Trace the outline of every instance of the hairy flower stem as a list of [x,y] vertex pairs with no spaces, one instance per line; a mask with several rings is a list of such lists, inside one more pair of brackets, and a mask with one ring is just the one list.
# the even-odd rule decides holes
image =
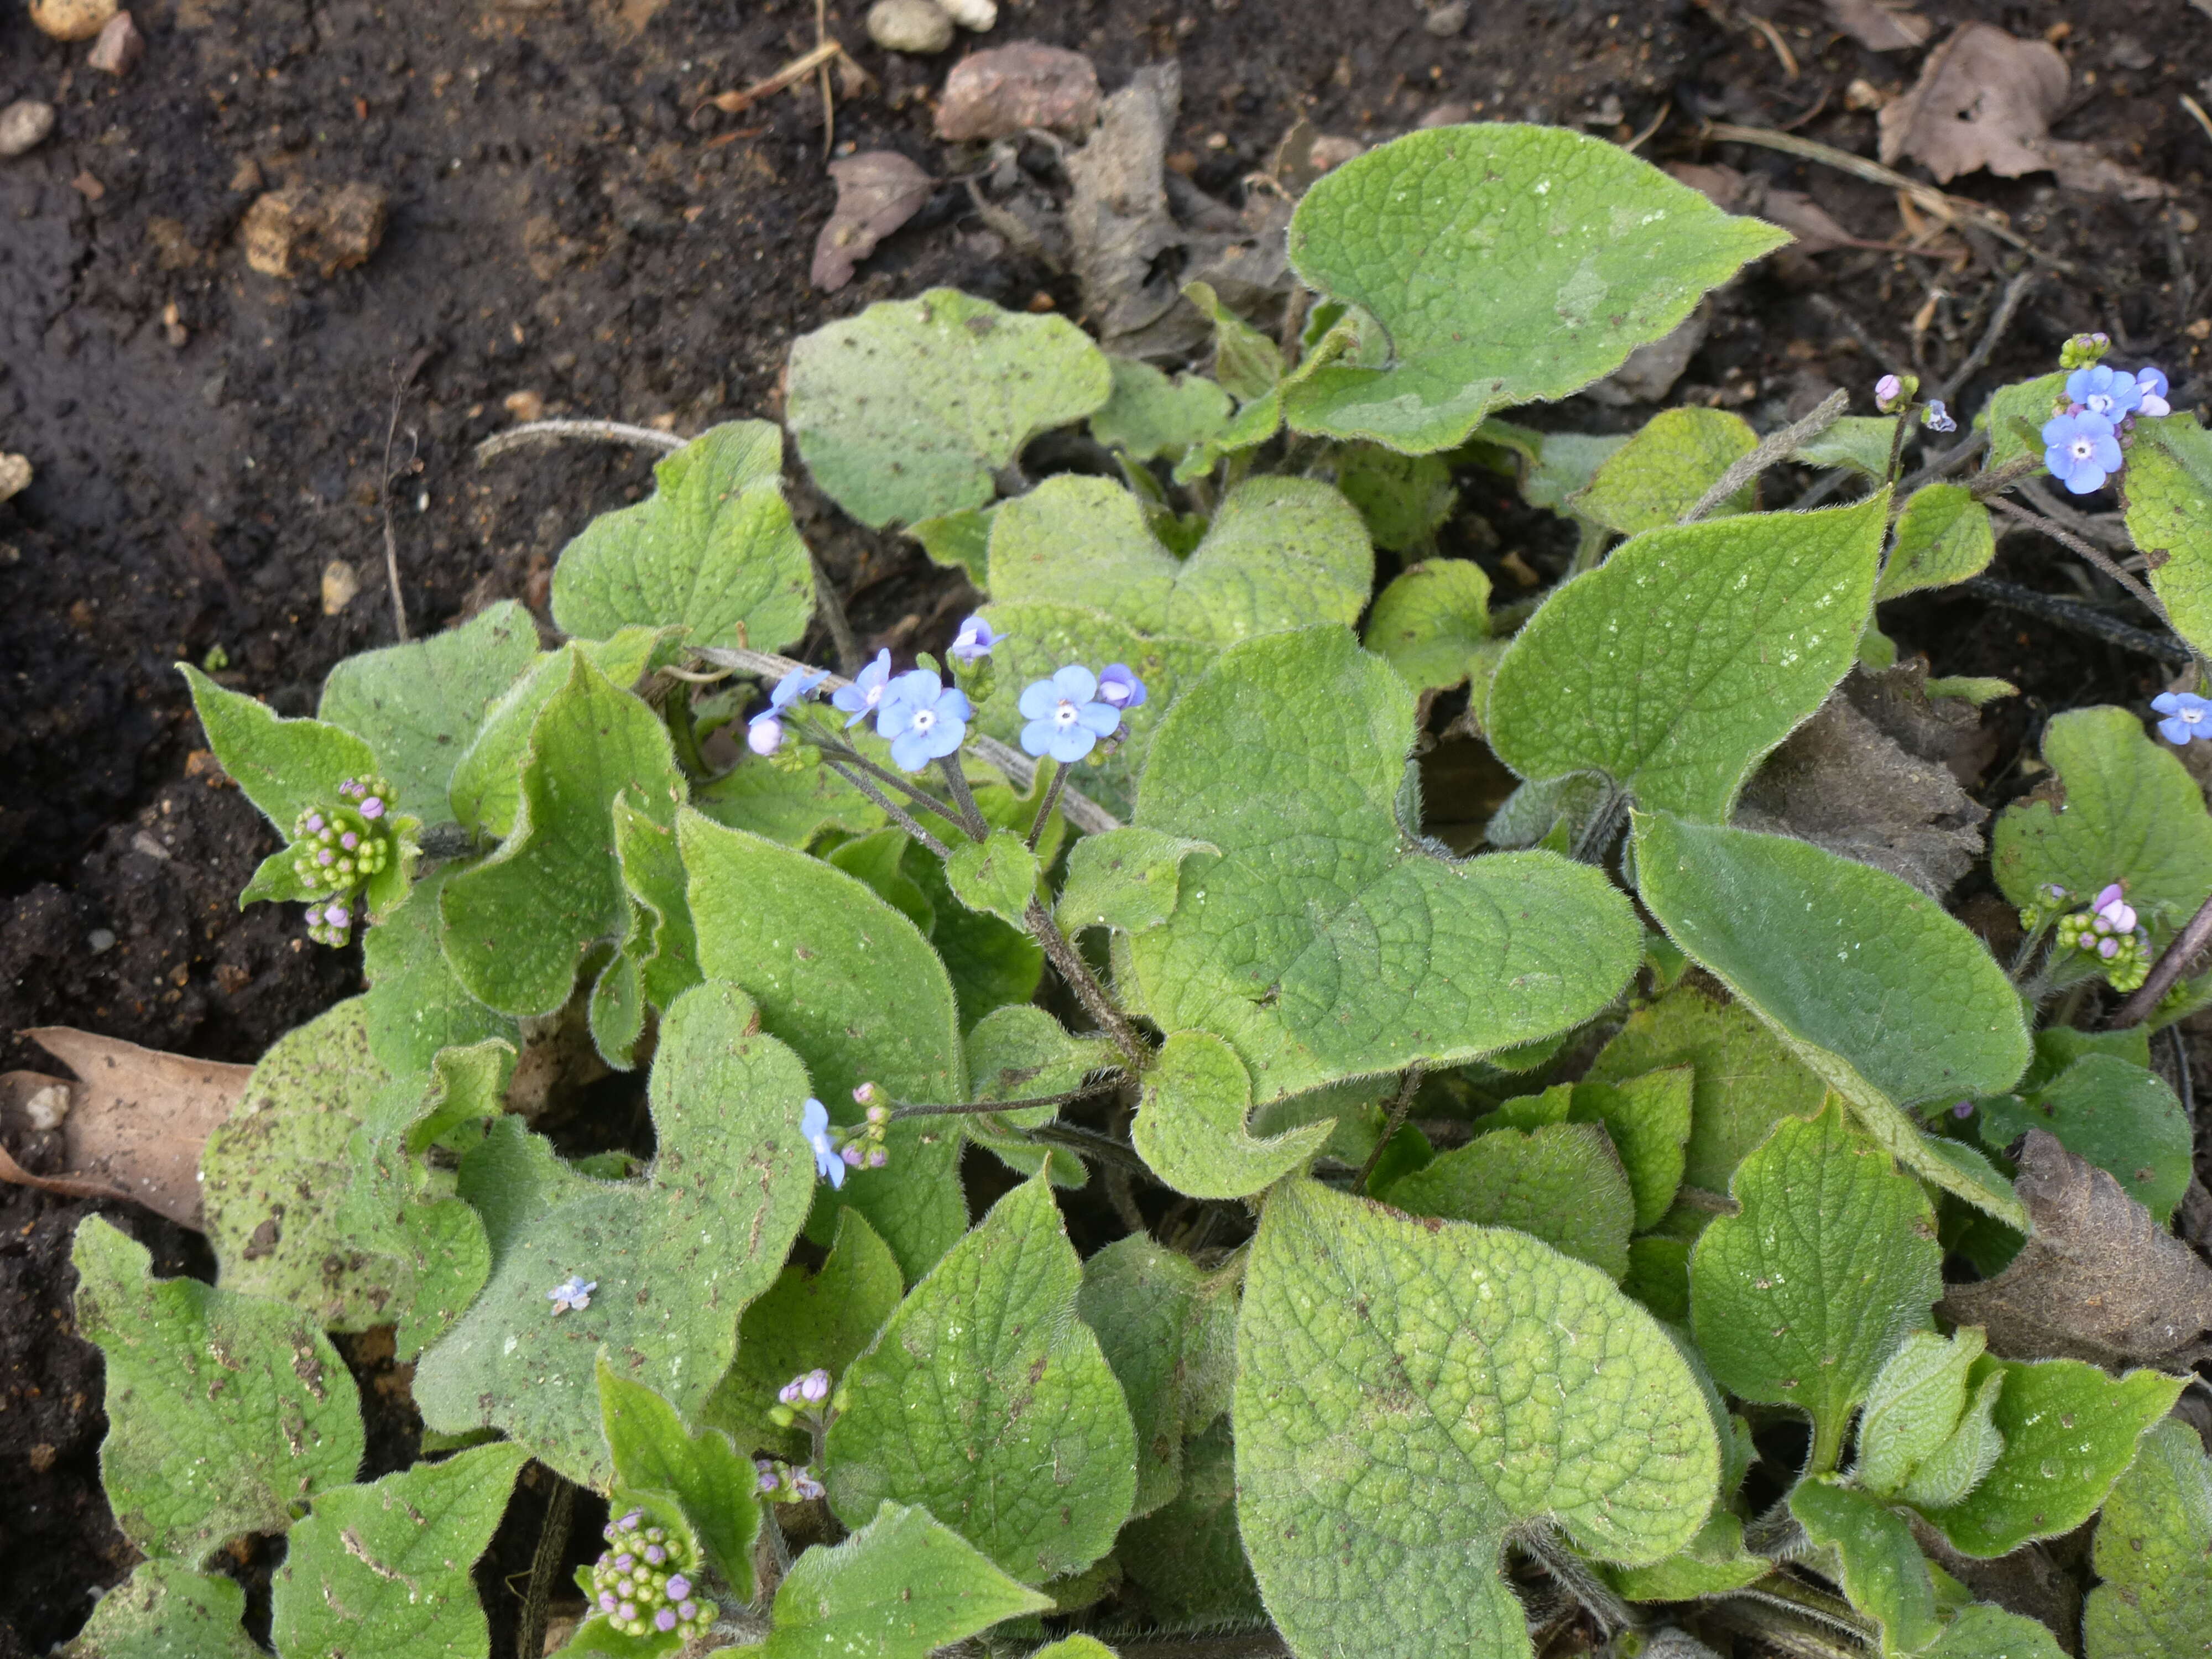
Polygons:
[[971,789],[964,775],[960,755],[956,751],[953,755],[939,757],[936,763],[946,781],[948,794],[964,822],[963,826],[973,839],[979,842],[988,841],[991,832],[991,826],[975,801]]
[[2189,964],[2212,940],[2212,897],[2208,899],[2153,965],[2143,984],[2126,999],[2108,1022],[2110,1029],[2127,1029],[2147,1019]]
[[876,804],[896,824],[941,859],[950,859],[951,848],[887,796],[864,775],[848,769],[825,754],[822,762]]
[[957,812],[942,800],[900,775],[880,766],[854,748],[834,737],[826,735],[817,726],[806,729],[805,738],[823,752],[824,760],[833,759],[864,772],[879,782],[899,790],[913,805],[932,814],[957,828],[965,828]]
[[1071,769],[1065,762],[1055,762],[1056,771],[1047,788],[1043,799],[1028,833],[1025,843],[1033,854],[1039,843],[1046,824],[1056,808]]
[[[1075,1125],[1052,1123],[1019,1133],[1032,1142],[1050,1146],[1061,1146],[1106,1166],[1110,1173],[1150,1176],[1151,1171],[1132,1146],[1113,1137]],[[1142,1231],[1141,1217],[1134,1231]]]
[[1608,1637],[1638,1622],[1636,1612],[1566,1546],[1548,1524],[1540,1522],[1513,1534],[1512,1541],[1545,1569],[1557,1584],[1566,1590]]
[[1379,1139],[1361,1168],[1352,1187],[1353,1193],[1365,1194],[1370,1180],[1385,1149],[1404,1123],[1421,1085],[1425,1067],[1416,1060],[1402,1074],[1400,1090],[1392,1104]]
[[895,1103],[890,1121],[930,1116],[988,1114],[1069,1103],[1118,1088],[1125,1075],[1117,1071],[1106,1077],[1070,1091],[1048,1095],[996,1101],[951,1103]]
[[1042,904],[1033,898],[1024,912],[1025,923],[1070,989],[1103,1032],[1111,1040],[1134,1071],[1141,1072],[1151,1063],[1151,1053]]
[[1994,495],[1985,504],[2020,523],[2029,526],[2069,549],[2122,586],[2171,629],[2172,622],[2154,594],[2103,551],[2053,520]]

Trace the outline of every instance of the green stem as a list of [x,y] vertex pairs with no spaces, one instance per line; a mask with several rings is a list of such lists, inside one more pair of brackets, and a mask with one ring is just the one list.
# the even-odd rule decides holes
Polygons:
[[1147,1068],[1152,1058],[1151,1053],[1041,902],[1032,898],[1024,914],[1024,922],[1071,991],[1136,1073]]

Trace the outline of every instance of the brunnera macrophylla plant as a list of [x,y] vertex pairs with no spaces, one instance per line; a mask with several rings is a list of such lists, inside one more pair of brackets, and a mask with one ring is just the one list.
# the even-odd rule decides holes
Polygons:
[[[1824,1654],[2057,1655],[2059,1635],[1973,1594],[1950,1570],[2098,1523],[2089,1659],[2201,1652],[2212,1464],[2168,1413],[2187,1358],[2119,1346],[2100,1364],[1945,1316],[1947,1249],[1996,1279],[2056,1247],[2027,1162],[2055,1158],[2164,1243],[2191,1168],[2188,1118],[2150,1065],[2147,1035],[2212,994],[2160,965],[2212,892],[2212,821],[2175,748],[2212,732],[2197,680],[2141,709],[2076,708],[2045,730],[2049,787],[1998,817],[1989,858],[2027,941],[2004,963],[1921,886],[1808,840],[1733,823],[1747,780],[1858,665],[1887,661],[1879,603],[1978,572],[2020,481],[2118,488],[2161,612],[2193,651],[2212,647],[2212,441],[2153,368],[2119,370],[2092,337],[1905,477],[1907,446],[1954,436],[1960,417],[1891,376],[1868,416],[1818,415],[1765,438],[1730,413],[1673,409],[1626,439],[1534,428],[1509,413],[1579,391],[1784,238],[1597,140],[1504,124],[1419,132],[1316,183],[1289,233],[1313,306],[1301,337],[1273,338],[1194,288],[1218,333],[1210,374],[1109,359],[1071,325],[939,290],[834,323],[793,345],[786,426],[801,465],[858,521],[900,526],[988,595],[939,660],[795,661],[817,594],[781,485],[786,432],[759,420],[714,428],[661,462],[655,494],[586,528],[554,574],[555,647],[514,605],[339,665],[308,720],[190,674],[217,757],[285,839],[243,897],[298,904],[319,944],[361,939],[367,989],[280,1042],[203,1166],[217,1284],[150,1279],[145,1254],[97,1219],[79,1235],[80,1323],[108,1354],[107,1490],[143,1565],[98,1607],[78,1652],[253,1652],[216,1553],[244,1534],[289,1534],[272,1593],[278,1653],[483,1654],[488,1626],[469,1579],[526,1460],[606,1498],[603,1551],[576,1546],[574,1653],[921,1654],[967,1638],[1076,1659],[1115,1641],[1272,1623],[1300,1659],[1514,1659],[1576,1622],[1594,1640],[1677,1625]],[[1535,602],[1493,611],[1480,568],[1432,555],[1461,472],[1480,467],[1577,527],[1573,572]],[[1416,733],[1442,695],[1522,781],[1471,858],[1424,835]],[[326,1333],[390,1325],[435,1453],[364,1484],[360,1404]],[[1843,470],[1856,495],[1814,511],[1767,506],[1761,474],[1786,459]],[[1083,424],[1100,468],[1030,478],[1028,441]],[[1080,1255],[1061,1218],[1072,1202],[1124,1235]],[[2135,995],[2112,1031],[2085,1030],[2106,993]],[[969,1148],[1007,1167],[971,1201]]]

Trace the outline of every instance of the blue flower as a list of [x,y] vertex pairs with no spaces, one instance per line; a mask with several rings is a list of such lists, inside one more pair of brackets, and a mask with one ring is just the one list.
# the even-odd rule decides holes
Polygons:
[[2145,366],[2136,371],[2133,378],[2138,394],[2136,413],[2148,417],[2162,417],[2171,413],[2168,380],[2164,372],[2153,366]]
[[1018,707],[1027,722],[1021,734],[1021,747],[1033,757],[1048,755],[1063,763],[1072,763],[1089,754],[1099,738],[1111,735],[1120,726],[1121,711],[1108,702],[1092,700],[1100,688],[1097,677],[1079,664],[1060,668],[1051,679],[1034,682],[1020,696]]
[[796,702],[810,697],[829,677],[827,670],[800,667],[782,677],[770,693],[770,712],[780,712]]
[[2045,465],[2073,494],[2082,495],[2095,491],[2122,465],[2122,456],[2111,419],[2086,409],[2081,412],[2056,416],[2043,426],[2040,434],[2046,446]]
[[572,1273],[568,1279],[547,1293],[549,1300],[553,1303],[552,1311],[556,1316],[571,1310],[580,1310],[589,1307],[591,1292],[597,1289],[597,1281],[586,1282],[579,1274]]
[[933,760],[952,754],[963,742],[967,723],[973,719],[973,707],[963,692],[944,685],[934,672],[917,668],[896,678],[883,699],[878,720],[878,733],[890,741],[892,759],[903,771],[920,772]]
[[2088,411],[2116,423],[2137,407],[2142,393],[2135,376],[2101,364],[2075,370],[2066,378],[2065,391],[2069,399]]
[[1127,709],[1143,706],[1148,696],[1145,684],[1123,664],[1115,663],[1108,665],[1098,676],[1097,700],[1118,709]]
[[1930,399],[1922,412],[1922,422],[1928,428],[1940,434],[1949,434],[1956,431],[1956,421],[1948,413],[1944,402],[1940,399]]
[[876,659],[860,671],[851,685],[836,690],[832,696],[833,706],[851,716],[846,723],[848,730],[879,706],[890,677],[890,653],[887,648],[879,651]]
[[2152,699],[2151,708],[2166,717],[2158,722],[2159,733],[2169,743],[2184,747],[2193,738],[2212,742],[2212,702],[2193,693],[2166,692]]
[[802,1105],[801,1133],[813,1151],[818,1177],[829,1180],[834,1189],[842,1188],[848,1169],[830,1135],[830,1120],[826,1109],[819,1100],[809,1097]]
[[962,622],[953,641],[947,649],[947,654],[957,661],[971,664],[990,654],[995,645],[1006,638],[1006,635],[995,632],[981,615],[972,614]]

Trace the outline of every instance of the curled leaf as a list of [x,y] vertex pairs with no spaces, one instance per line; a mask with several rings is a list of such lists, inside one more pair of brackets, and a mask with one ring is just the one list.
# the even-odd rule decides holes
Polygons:
[[852,280],[859,262],[867,258],[885,238],[907,222],[927,200],[933,185],[930,175],[911,160],[893,151],[869,151],[831,162],[828,169],[839,191],[836,208],[816,240],[810,279],[815,288],[825,293],[840,290]]

